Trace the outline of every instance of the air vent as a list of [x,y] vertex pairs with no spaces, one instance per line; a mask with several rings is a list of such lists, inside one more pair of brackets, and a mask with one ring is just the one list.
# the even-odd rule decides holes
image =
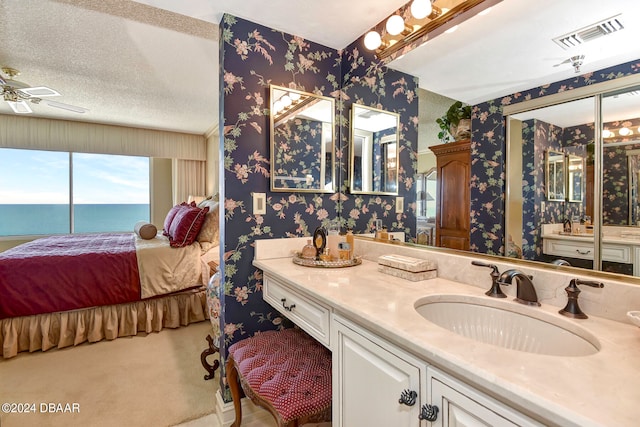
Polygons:
[[583,28],[553,39],[554,42],[564,49],[572,48],[601,37],[623,30],[624,26],[621,19],[621,14],[615,16]]

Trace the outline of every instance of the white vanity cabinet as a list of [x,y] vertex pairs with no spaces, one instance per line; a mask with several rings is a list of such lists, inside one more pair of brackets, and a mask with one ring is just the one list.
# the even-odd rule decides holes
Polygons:
[[[426,364],[339,316],[335,315],[332,320],[333,366],[333,427],[402,427],[427,425],[421,424],[419,417],[421,405],[426,401]],[[399,403],[404,391],[406,396],[406,403]]]
[[438,418],[430,425],[436,427],[500,427],[523,426],[542,426],[542,425],[478,391],[430,366],[427,370],[428,393],[431,404],[439,408]]
[[322,304],[307,297],[288,286],[283,282],[268,274],[264,274],[263,281],[263,299],[286,317],[328,348],[330,348],[330,309]]

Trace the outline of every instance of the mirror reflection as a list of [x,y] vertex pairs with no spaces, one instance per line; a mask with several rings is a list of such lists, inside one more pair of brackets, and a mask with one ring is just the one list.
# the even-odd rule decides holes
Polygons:
[[565,156],[563,152],[548,150],[546,152],[546,180],[545,180],[547,196],[547,200],[552,201],[565,201]]
[[[564,259],[574,266],[631,275],[640,275],[640,262],[635,255],[640,249],[640,230],[637,226],[638,214],[638,156],[640,152],[640,102],[632,96],[634,89],[602,95],[602,141],[596,141],[595,96],[509,116],[509,150],[522,148],[521,158],[508,157],[521,175],[524,185],[514,185],[515,174],[510,174],[509,197],[520,196],[522,209],[509,200],[507,204],[507,231],[512,245],[521,248],[522,259],[549,262]],[[545,149],[547,174],[543,183],[537,178],[538,162],[536,154]],[[599,216],[602,220],[602,246],[599,257],[595,256],[598,242],[594,232],[593,223]],[[595,169],[595,150],[602,145],[602,181]],[[564,170],[566,198],[558,197],[562,183],[558,171]],[[602,186],[602,199],[595,203],[595,182]],[[546,188],[547,196],[544,200],[535,192],[543,184]],[[522,193],[518,195],[518,187],[522,187]]]
[[398,172],[399,114],[386,111],[363,105],[353,104],[351,112],[351,143],[350,192],[354,194],[379,194],[398,195]]
[[271,85],[270,90],[271,158],[271,191],[288,191],[326,193],[333,193],[335,180],[334,161],[334,99],[287,88]]

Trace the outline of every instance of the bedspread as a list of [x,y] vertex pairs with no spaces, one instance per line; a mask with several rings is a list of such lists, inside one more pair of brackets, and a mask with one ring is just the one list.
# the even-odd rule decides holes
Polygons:
[[101,233],[97,234],[52,236],[29,242],[0,253],[0,319],[12,317],[71,310],[80,308],[130,302],[140,300],[140,278],[135,249],[135,234]]
[[177,248],[170,247],[168,238],[159,233],[154,239],[145,240],[137,237],[135,244],[141,283],[141,298],[145,299],[186,289],[199,284],[205,286],[210,275],[202,273],[204,263],[201,258],[201,246],[197,241],[188,246]]

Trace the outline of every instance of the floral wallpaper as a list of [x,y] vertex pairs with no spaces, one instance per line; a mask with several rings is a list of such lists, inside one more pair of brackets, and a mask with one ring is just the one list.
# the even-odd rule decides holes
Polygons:
[[[220,137],[224,160],[220,197],[224,202],[224,219],[222,224],[221,285],[219,289],[218,315],[221,334],[220,340],[221,356],[224,361],[229,346],[260,331],[283,327],[284,318],[262,300],[262,272],[252,266],[256,239],[310,236],[318,226],[326,226],[333,221],[339,222],[343,230],[348,226],[358,232],[371,230],[375,219],[381,218],[390,231],[402,230],[411,235],[415,235],[415,191],[413,179],[416,159],[417,129],[417,83],[411,76],[386,68],[370,56],[360,55],[361,47],[356,43],[343,52],[301,38],[226,14],[220,23],[221,98],[220,102],[221,122],[225,124]],[[334,98],[336,102],[336,165],[337,188],[334,194],[318,193],[270,192],[271,159],[268,100],[270,83]],[[404,212],[395,214],[395,197],[355,196],[348,194],[348,115],[352,101],[400,113],[401,117],[399,160],[401,165],[399,195],[404,198]],[[266,215],[257,215],[252,212],[252,192],[266,193],[267,206]],[[314,125],[300,122],[282,133],[289,132],[309,141]],[[281,157],[288,149],[305,151],[307,147],[279,147]],[[224,400],[231,400],[222,375],[221,382]]]
[[502,110],[504,106],[557,93],[638,73],[640,72],[640,59],[595,72],[588,73],[572,78],[516,93],[476,105],[472,107],[471,186],[471,250],[483,253],[500,255],[504,253],[504,214],[505,172],[504,168],[505,154],[505,128]]
[[[296,118],[275,126],[273,138],[275,150],[273,164],[277,166],[275,171],[276,177],[284,177],[275,181],[278,188],[308,188],[319,182],[321,173],[323,133],[323,123],[315,120]],[[294,179],[284,179],[289,176]]]

